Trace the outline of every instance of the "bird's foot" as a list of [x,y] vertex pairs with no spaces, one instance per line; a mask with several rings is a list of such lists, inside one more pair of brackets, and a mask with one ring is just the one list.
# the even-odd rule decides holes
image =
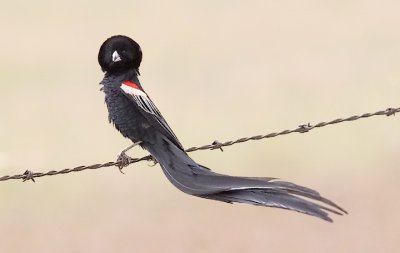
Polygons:
[[117,157],[117,166],[119,170],[123,175],[125,173],[121,170],[125,167],[129,165],[132,158],[127,155],[123,150]]
[[151,156],[150,160],[148,160],[154,164],[149,164],[150,167],[153,167],[158,164],[158,161],[153,157],[155,156]]
[[139,142],[135,142],[131,145],[125,149],[121,151],[117,158],[117,166],[122,174],[124,174],[122,170],[122,169],[130,164],[132,160],[132,158],[127,155],[126,156],[126,152],[139,144],[143,143],[141,142],[143,141],[137,141]]

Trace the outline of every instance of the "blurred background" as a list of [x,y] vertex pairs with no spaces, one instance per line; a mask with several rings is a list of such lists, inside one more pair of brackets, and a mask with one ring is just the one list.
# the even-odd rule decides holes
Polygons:
[[[97,62],[97,52],[102,42],[111,35],[120,34],[128,35],[140,43],[144,54],[141,70],[141,82],[186,147],[294,128],[301,124],[318,122],[400,106],[400,1],[190,1],[16,1],[2,1],[0,13],[0,116],[0,176],[18,174],[28,169],[37,172],[112,161],[121,150],[130,144],[107,121],[107,113],[99,83],[103,76]],[[35,183],[12,180],[0,183],[0,252],[395,252],[399,249],[400,211],[399,185],[400,169],[400,120],[397,116],[382,116],[328,127],[305,134],[295,134],[232,146],[220,151],[200,151],[190,154],[194,159],[218,172],[232,175],[277,177],[316,189],[348,210],[348,216],[333,216],[335,222],[331,224],[312,217],[284,210],[237,204],[233,205],[197,198],[181,193],[168,182],[158,166],[150,167],[151,163],[142,162],[129,166],[122,175],[116,167],[40,178]],[[129,153],[135,158],[147,154],[139,148]]]

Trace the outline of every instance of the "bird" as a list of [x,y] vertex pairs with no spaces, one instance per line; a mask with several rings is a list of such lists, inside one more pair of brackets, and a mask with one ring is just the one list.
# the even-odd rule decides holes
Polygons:
[[101,45],[98,55],[98,61],[101,69],[104,73],[104,77],[100,84],[105,95],[105,101],[108,111],[108,119],[122,135],[132,141],[132,145],[122,151],[117,160],[121,169],[129,163],[129,157],[125,152],[138,145],[150,153],[155,162],[159,164],[167,179],[177,188],[183,192],[198,197],[230,203],[243,203],[261,206],[272,207],[295,211],[322,219],[329,222],[333,222],[330,214],[342,215],[347,213],[344,209],[330,200],[322,196],[315,190],[271,177],[250,177],[232,176],[221,174],[195,162],[185,151],[181,143],[149,96],[143,88],[139,80],[140,73],[139,69],[143,54],[140,45],[131,38],[124,35],[114,35],[105,40]]

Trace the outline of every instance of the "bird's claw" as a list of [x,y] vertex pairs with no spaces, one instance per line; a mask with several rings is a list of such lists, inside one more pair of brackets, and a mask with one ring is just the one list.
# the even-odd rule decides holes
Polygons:
[[153,167],[158,164],[158,162],[152,155],[149,161],[153,163],[153,164],[148,165],[151,167]]
[[125,173],[121,170],[125,167],[129,165],[132,158],[125,154],[127,153],[124,152],[122,152],[118,155],[117,160],[117,166],[119,170],[123,175]]

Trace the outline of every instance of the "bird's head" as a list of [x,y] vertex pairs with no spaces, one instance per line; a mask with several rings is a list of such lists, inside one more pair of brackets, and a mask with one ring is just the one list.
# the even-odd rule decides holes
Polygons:
[[98,61],[100,65],[102,70],[110,74],[115,74],[126,71],[131,70],[135,70],[138,72],[139,68],[142,58],[142,52],[139,44],[127,36],[117,35],[109,38],[101,45],[98,56]]

